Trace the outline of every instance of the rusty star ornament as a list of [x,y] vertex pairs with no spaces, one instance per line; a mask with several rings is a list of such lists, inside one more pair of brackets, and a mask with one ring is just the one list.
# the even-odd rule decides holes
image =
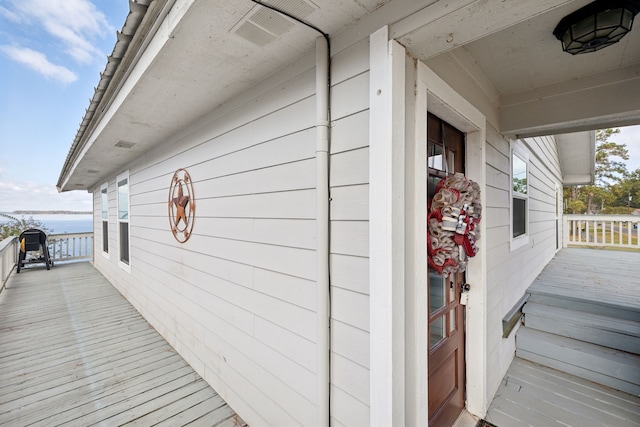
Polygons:
[[191,178],[188,172],[184,169],[179,169],[174,173],[169,191],[168,212],[170,226],[172,233],[178,242],[183,243],[187,241],[191,236],[195,219],[195,201],[193,187]]
[[173,203],[176,209],[176,214],[175,223],[177,227],[182,219],[185,225],[188,224],[188,220],[186,216],[185,208],[189,202],[190,197],[187,195],[183,195],[182,185],[178,183],[178,196],[173,198]]

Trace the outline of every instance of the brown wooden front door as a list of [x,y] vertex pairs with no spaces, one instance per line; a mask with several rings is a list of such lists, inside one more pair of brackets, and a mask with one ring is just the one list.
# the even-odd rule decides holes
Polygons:
[[[464,273],[448,274],[441,275],[429,267],[428,282],[428,303],[429,311],[428,322],[429,344],[428,367],[428,394],[429,426],[443,426],[451,427],[464,407],[465,397],[465,366],[464,307],[460,303],[461,285],[465,283]],[[442,178],[457,172],[464,173],[465,155],[465,134],[433,115],[429,113],[427,125],[428,143],[427,147],[428,165],[428,210],[430,207],[436,185]]]

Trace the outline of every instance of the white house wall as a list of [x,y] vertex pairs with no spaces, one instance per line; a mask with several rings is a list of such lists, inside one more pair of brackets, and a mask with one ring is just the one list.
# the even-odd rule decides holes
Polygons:
[[[310,61],[303,59],[280,73],[287,78],[272,77],[231,106],[226,104],[154,151],[146,153],[129,167],[131,202],[131,275],[118,266],[115,175],[108,181],[110,257],[101,255],[100,190],[95,191],[96,266],[250,425],[314,425],[316,408],[315,285],[315,185],[314,72]],[[362,41],[333,58],[331,169],[331,296],[332,302],[331,423],[337,426],[369,426],[369,178],[369,55],[368,41]],[[483,217],[486,222],[488,307],[487,340],[488,355],[487,388],[490,400],[514,354],[514,334],[503,340],[501,320],[555,252],[555,190],[561,175],[554,140],[550,137],[526,139],[523,143],[530,155],[530,244],[510,252],[510,140],[497,133],[491,93],[466,73],[444,61],[430,64],[439,75],[487,116],[486,206]],[[194,181],[197,217],[192,238],[182,245],[170,234],[166,200],[171,178],[177,168],[187,168]]]
[[[514,250],[510,250],[511,194],[511,140],[498,132],[498,114],[496,93],[482,73],[463,55],[445,54],[427,62],[428,66],[487,117],[486,145],[486,205],[483,210],[483,221],[486,221],[487,233],[481,238],[486,239],[487,249],[487,386],[488,399],[492,398],[514,356],[515,350],[515,331],[507,338],[502,338],[502,319],[523,295],[530,284],[554,255],[556,250],[556,185],[562,188],[562,175],[554,136],[522,139],[521,143],[529,156],[529,244]],[[467,353],[473,355],[472,348]]]
[[369,120],[369,52],[368,39],[348,49],[332,59],[333,88],[331,93],[332,111],[331,156],[330,162],[331,232],[330,264],[331,278],[331,350],[331,424],[337,426],[369,426],[369,236],[368,210],[369,150],[368,124]]
[[[231,105],[224,105],[158,148],[143,155],[129,167],[131,274],[118,267],[115,176],[109,180],[109,257],[102,256],[100,190],[94,193],[96,244],[95,265],[251,426],[314,425],[316,416],[315,275],[315,112],[313,63],[304,58],[269,79]],[[333,425],[369,425],[368,136],[368,43],[364,41],[333,57],[331,172],[331,207],[332,339],[331,416]],[[167,215],[168,191],[174,171],[184,167],[193,179],[196,204],[196,218],[192,237],[182,245],[171,234]]]
[[507,338],[502,338],[502,319],[523,295],[528,287],[556,252],[556,225],[555,221],[556,199],[555,189],[560,180],[554,166],[558,165],[552,137],[542,137],[524,140],[530,153],[529,172],[529,244],[512,251],[510,247],[511,198],[510,193],[510,143],[493,130],[488,132],[486,173],[487,177],[487,206],[484,212],[484,217],[487,222],[487,246],[488,322],[487,341],[489,365],[487,383],[490,396],[495,392],[513,358],[515,349],[514,332]]

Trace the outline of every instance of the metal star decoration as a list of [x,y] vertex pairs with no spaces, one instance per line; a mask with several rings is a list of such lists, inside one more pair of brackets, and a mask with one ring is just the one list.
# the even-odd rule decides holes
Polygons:
[[173,202],[176,207],[176,216],[175,221],[176,227],[182,219],[183,223],[184,221],[185,226],[188,225],[188,222],[185,210],[186,206],[189,202],[190,198],[187,194],[187,196],[183,195],[182,185],[178,185],[178,197],[173,198]]
[[169,190],[168,205],[168,218],[171,231],[177,241],[184,244],[191,236],[195,220],[195,200],[192,180],[188,173],[185,169],[179,169],[174,173]]

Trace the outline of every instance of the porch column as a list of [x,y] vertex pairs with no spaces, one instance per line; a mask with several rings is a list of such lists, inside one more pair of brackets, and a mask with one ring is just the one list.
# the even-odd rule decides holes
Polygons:
[[384,27],[370,36],[370,173],[370,205],[369,209],[370,223],[369,239],[370,247],[370,422],[372,426],[405,426],[405,386],[404,303],[405,223],[404,219],[405,129],[405,49],[395,41],[389,41],[388,27]]

